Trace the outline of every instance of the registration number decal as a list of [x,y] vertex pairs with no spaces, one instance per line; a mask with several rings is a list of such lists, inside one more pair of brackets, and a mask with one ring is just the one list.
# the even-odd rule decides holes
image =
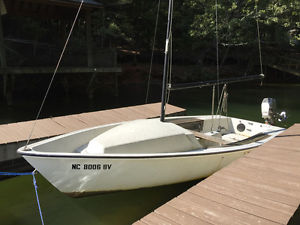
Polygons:
[[72,170],[110,170],[112,168],[112,164],[72,164]]

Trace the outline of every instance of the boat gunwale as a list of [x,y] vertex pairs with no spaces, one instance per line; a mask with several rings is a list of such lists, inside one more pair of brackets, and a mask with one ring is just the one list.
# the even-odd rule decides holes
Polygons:
[[[206,151],[202,149],[200,150],[195,150],[192,152],[187,152],[171,153],[165,154],[167,153],[145,154],[113,154],[91,155],[85,155],[78,153],[52,153],[54,154],[47,152],[44,153],[31,151],[25,152],[17,151],[23,156],[27,156],[49,158],[95,158],[120,159],[140,159],[145,158],[143,159],[156,158],[166,158],[187,157],[194,156],[218,154],[222,154],[234,152],[248,150],[246,149],[251,149],[257,147],[262,144],[254,144],[254,146],[252,142],[252,144],[246,144],[250,146],[248,146],[243,148],[238,148],[235,145],[236,149],[219,151],[207,152],[203,152]],[[232,147],[227,147],[230,148]],[[184,154],[181,153],[186,153]]]
[[[162,158],[187,157],[201,155],[221,154],[234,152],[235,151],[242,151],[253,148],[257,147],[267,142],[285,130],[284,128],[279,127],[275,126],[271,126],[274,130],[269,131],[263,133],[266,134],[272,133],[267,138],[250,143],[234,146],[224,146],[209,148],[200,149],[196,149],[188,151],[178,152],[155,153],[131,154],[118,153],[110,154],[91,154],[85,155],[80,153],[68,152],[43,152],[34,150],[35,146],[41,143],[45,144],[45,143],[75,134],[86,131],[96,129],[100,127],[104,127],[118,125],[128,121],[121,122],[108,124],[82,129],[54,137],[38,142],[34,143],[30,145],[25,149],[24,145],[16,151],[23,156],[43,157],[60,158],[119,158],[129,159],[136,158]],[[170,120],[185,118],[205,118],[209,119],[210,115],[196,115],[192,116],[183,116],[167,117],[165,122],[172,122]],[[260,122],[251,121],[244,119],[218,115],[221,118],[242,120],[246,122],[253,122],[258,123]],[[158,118],[149,118],[152,119],[160,119]]]
[[235,146],[219,147],[207,149],[198,149],[184,152],[168,153],[162,153],[130,154],[110,154],[86,155],[78,153],[63,153],[53,152],[55,153],[48,152],[44,152],[36,151],[32,149],[22,150],[22,148],[18,149],[18,153],[24,156],[40,157],[59,158],[107,158],[114,159],[112,158],[119,159],[121,158],[126,159],[130,159],[137,158],[135,159],[146,158],[164,158],[185,157],[205,155],[220,154],[242,151],[253,148],[257,147],[267,142],[271,139],[285,130],[283,129],[276,132],[273,131],[275,134],[269,136],[268,138],[243,145]]

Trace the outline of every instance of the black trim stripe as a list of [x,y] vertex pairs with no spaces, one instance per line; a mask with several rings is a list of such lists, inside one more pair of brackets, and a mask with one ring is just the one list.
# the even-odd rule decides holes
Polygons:
[[234,152],[244,151],[258,147],[259,146],[254,146],[256,147],[250,147],[242,149],[225,151],[217,152],[201,153],[201,152],[194,154],[184,154],[164,155],[156,155],[152,156],[148,155],[140,156],[137,155],[133,156],[119,156],[121,155],[111,156],[113,155],[106,156],[100,155],[102,156],[88,155],[73,155],[69,156],[65,155],[43,154],[19,153],[23,156],[40,157],[46,158],[44,157],[53,158],[88,158],[103,159],[101,158],[109,159],[107,158],[114,159],[140,159],[159,158],[179,158],[195,156],[207,155],[224,154]]

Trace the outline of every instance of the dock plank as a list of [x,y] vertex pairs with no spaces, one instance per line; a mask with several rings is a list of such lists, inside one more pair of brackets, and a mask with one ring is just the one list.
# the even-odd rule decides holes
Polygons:
[[134,113],[139,114],[144,117],[149,118],[153,117],[154,114],[151,111],[144,107],[140,106],[135,106],[137,107],[131,107],[127,108],[129,109]]
[[127,121],[135,119],[141,119],[144,117],[141,115],[132,113],[132,110],[128,109],[130,108],[124,107],[125,108],[113,109],[111,110],[116,113],[119,117],[124,118],[124,121]]
[[89,127],[87,125],[87,124],[75,118],[74,115],[70,115],[68,116],[62,116],[53,118],[51,119],[65,128],[67,132],[69,132],[73,131],[77,129],[81,129]]
[[[293,152],[289,151],[291,153],[289,153],[286,151],[278,151],[274,148],[271,148],[267,146],[262,150],[264,151],[256,151],[255,154],[253,154],[249,153],[249,157],[253,157],[259,158],[262,160],[277,162],[279,164],[283,163],[284,164],[298,166],[299,164],[299,160],[300,154],[296,152],[295,151],[295,155]],[[272,155],[272,157],[269,156]]]
[[243,178],[247,177],[247,180],[262,184],[268,185],[271,186],[275,186],[281,189],[281,188],[287,191],[291,194],[291,192],[300,197],[300,190],[299,177],[289,176],[286,174],[279,173],[279,172],[275,173],[271,171],[265,170],[261,170],[254,168],[256,167],[251,167],[245,168],[245,166],[240,163],[236,163],[234,167],[229,167],[222,171],[222,175],[224,173],[230,175],[235,174],[233,175],[239,176]]
[[138,221],[133,224],[135,225],[150,225],[152,224],[145,223],[141,221]]
[[[206,223],[218,225],[229,224],[288,224],[300,204],[300,124],[295,124],[275,138],[263,145],[253,150],[248,154],[215,173],[157,209],[146,217],[156,216],[160,212],[162,216],[170,219],[175,218],[188,217],[193,218],[193,223],[198,224]],[[183,220],[175,219],[178,224],[190,224]]]
[[196,217],[192,215],[186,213],[175,208],[171,206],[166,205],[165,207],[157,208],[159,209],[155,210],[155,213],[161,215],[165,218],[167,218],[167,217],[174,221],[176,221],[176,224],[185,224],[196,225],[200,224],[207,225],[212,224],[203,220],[200,220]]
[[265,162],[265,161],[250,157],[247,155],[244,157],[237,161],[237,163],[241,164],[243,167],[251,169],[257,169],[266,171],[274,173],[278,173],[286,176],[287,175],[292,176],[290,177],[295,177],[296,179],[300,179],[300,168],[296,166],[288,165],[281,164],[279,168],[277,163],[269,162],[271,161]]
[[[210,223],[215,224],[234,225],[247,224],[251,225],[264,223],[270,225],[278,224],[271,221],[266,220],[262,218],[259,218],[249,214],[236,209],[230,208],[232,207],[227,207],[219,203],[208,200],[196,195],[193,195],[187,192],[185,192],[174,199],[167,203],[168,204],[178,209],[197,217],[202,218],[206,221]],[[245,222],[247,218],[248,222],[246,224]]]
[[95,126],[100,125],[107,123],[107,118],[102,118],[104,117],[100,115],[98,111],[94,112],[91,112],[79,114],[80,119],[84,121],[87,120],[89,121],[87,123],[91,125],[92,126],[97,125]]
[[273,143],[266,143],[265,147],[272,148],[272,149],[276,149],[288,151],[294,151],[299,152],[300,150],[299,145],[298,147],[297,143],[292,143],[292,145],[289,145],[289,143],[285,142],[285,144],[283,145],[279,143],[280,144],[273,142],[275,143],[271,142]]
[[232,198],[241,200],[252,204],[270,209],[276,212],[278,211],[282,213],[288,214],[288,215],[292,213],[296,204],[290,206],[290,198],[283,195],[276,195],[276,198],[274,198],[274,193],[272,193],[253,188],[245,185],[229,181],[223,181],[221,185],[218,181],[211,180],[207,181],[201,183],[201,187],[206,188],[212,191],[228,196]]
[[0,139],[1,143],[6,144],[11,140],[11,135],[9,132],[8,133],[6,128],[9,126],[6,124],[2,125],[0,127]]
[[233,177],[236,182],[240,182],[245,184],[265,190],[270,191],[277,194],[280,194],[288,196],[292,198],[298,199],[300,195],[299,194],[300,192],[289,186],[285,186],[283,183],[274,181],[277,179],[280,179],[281,177],[277,178],[276,176],[272,176],[272,178],[262,177],[259,176],[261,175],[250,174],[244,173],[240,173],[232,168],[231,172],[228,170],[224,171],[223,170],[221,175],[227,178],[232,177]]
[[281,211],[274,211],[263,206],[259,206],[239,199],[229,197],[229,196],[221,194],[217,192],[212,191],[204,187],[200,186],[196,186],[187,191],[189,192],[187,193],[191,192],[190,193],[201,197],[221,204],[226,205],[230,207],[238,210],[247,213],[272,221],[276,223],[286,223],[288,222],[289,218],[288,214],[280,212]]
[[223,185],[224,183],[224,187],[226,184],[233,189],[238,187],[242,190],[250,192],[256,192],[257,194],[261,194],[261,197],[267,198],[267,199],[283,203],[287,205],[294,206],[298,205],[298,200],[292,196],[288,195],[285,193],[281,193],[277,191],[267,187],[265,185],[257,184],[257,182],[248,181],[246,178],[242,179],[232,174],[228,175],[224,174],[214,174],[214,176],[208,180],[210,182]]
[[146,216],[141,220],[146,223],[151,223],[159,225],[177,225],[179,224],[175,222],[175,221],[162,216],[156,212],[153,213],[153,214]]

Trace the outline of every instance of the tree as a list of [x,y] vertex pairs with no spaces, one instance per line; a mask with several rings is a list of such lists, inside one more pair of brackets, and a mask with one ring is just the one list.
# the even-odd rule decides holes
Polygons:
[[[293,45],[300,41],[300,23],[299,19],[300,15],[300,4],[298,0],[270,0],[258,1],[252,0],[242,1],[234,0],[232,1],[218,1],[217,7],[218,13],[218,22],[219,38],[220,42],[235,44],[247,42],[248,43],[255,40],[257,30],[256,29],[256,19],[258,19],[261,29],[263,40],[265,42],[280,44],[285,43]],[[205,0],[190,0],[187,4],[199,12],[194,14],[194,19],[189,31],[190,35],[196,38],[212,39],[215,34],[215,18],[216,6],[213,1]]]

